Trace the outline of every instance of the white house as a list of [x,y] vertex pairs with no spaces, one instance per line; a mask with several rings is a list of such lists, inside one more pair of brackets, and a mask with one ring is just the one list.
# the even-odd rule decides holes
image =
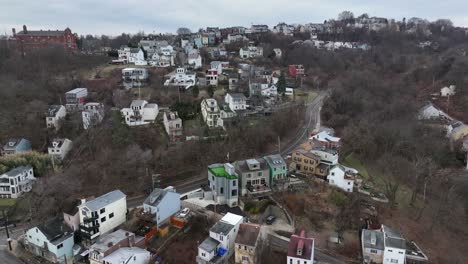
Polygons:
[[150,263],[151,254],[147,250],[136,247],[124,247],[117,250],[104,258],[102,263],[111,264],[146,264]]
[[101,235],[111,231],[126,221],[127,207],[125,194],[119,190],[115,190],[105,194],[95,199],[88,201],[83,201],[78,207],[80,219],[80,229],[84,239],[91,242]]
[[[120,258],[115,258],[122,254],[113,254],[121,249],[128,250],[129,248],[131,252],[137,253],[136,256],[140,255],[140,252],[146,254],[142,251],[140,247],[144,246],[144,238],[137,236],[133,233],[122,229],[119,229],[113,232],[103,235],[94,243],[90,246],[88,251],[90,264],[115,263],[120,264],[124,262],[116,262]],[[124,261],[135,261],[137,258],[130,260],[131,256],[127,256],[129,257]],[[146,263],[144,262],[127,262],[130,263]],[[112,255],[113,257],[108,257]]]
[[143,204],[144,212],[148,214],[154,215],[153,220],[156,224],[158,226],[169,221],[170,217],[176,213],[181,209],[180,194],[176,192],[175,188],[171,186],[164,189],[160,189],[156,188],[145,200]]
[[213,61],[211,62],[210,63],[210,67],[211,69],[215,69],[218,73],[218,74],[222,74],[223,70],[225,70],[229,68],[229,62],[217,61]]
[[215,69],[208,69],[206,72],[206,85],[218,86],[218,78],[220,73]]
[[149,76],[148,69],[144,68],[125,68],[123,69],[122,70],[122,77],[123,81],[129,82],[130,81],[145,81],[147,80]]
[[289,243],[287,256],[287,260],[286,264],[314,264],[314,239],[306,237],[305,231],[301,231],[300,235],[293,234],[290,239]]
[[93,102],[89,102],[91,103],[87,103],[84,105],[84,109],[82,112],[82,117],[83,127],[85,130],[91,127],[94,127],[101,123],[104,118],[105,114],[104,105],[101,103]]
[[247,108],[246,98],[244,94],[240,93],[227,93],[225,96],[225,101],[229,106],[229,108],[233,111],[246,110]]
[[72,231],[58,219],[54,219],[25,231],[25,245],[28,250],[34,254],[42,257],[54,263],[72,263],[73,257],[74,236]]
[[319,147],[314,147],[311,151],[311,153],[319,157],[320,157],[320,162],[329,165],[337,165],[339,157],[338,152],[336,149],[328,148],[324,146],[317,146]]
[[68,139],[64,138],[55,138],[57,139],[53,139],[51,143],[48,147],[48,154],[58,161],[62,161],[70,150],[71,150],[72,146],[72,141]]
[[383,264],[405,264],[406,244],[406,240],[402,237],[400,233],[384,225],[382,225],[381,231],[384,235],[384,242],[385,248],[383,254]]
[[278,48],[274,48],[273,51],[275,55],[275,59],[276,58],[278,59],[282,57],[282,50]]
[[181,137],[183,133],[182,120],[183,119],[179,118],[178,113],[175,111],[172,111],[168,112],[164,112],[163,121],[163,125],[164,123],[165,130],[169,137],[172,141],[177,139]]
[[332,136],[331,133],[330,133],[326,131],[322,131],[318,133],[313,135],[308,139],[310,140],[314,140],[318,141],[322,144],[327,147],[339,147],[341,138]]
[[243,48],[240,49],[239,54],[241,59],[246,59],[251,58],[262,57],[263,55],[263,48],[254,46],[252,44],[247,47]]
[[66,115],[66,108],[62,105],[50,105],[48,109],[46,117],[46,122],[47,128],[55,128],[57,131],[60,127],[60,120],[62,120]]
[[16,198],[20,197],[23,193],[32,191],[32,186],[36,179],[34,176],[33,169],[30,165],[17,167],[6,172],[0,176],[0,198]]
[[150,124],[155,122],[159,112],[157,104],[153,103],[149,103],[145,100],[133,100],[129,108],[122,108],[121,112],[127,125],[130,126],[137,126]]
[[144,54],[143,50],[140,48],[130,48],[126,50],[126,52],[128,63],[132,63],[136,65],[146,65],[145,61]]
[[449,87],[445,87],[441,88],[440,93],[442,97],[447,97],[455,95],[456,91],[456,86],[454,85],[450,85]]
[[[230,213],[228,213],[210,229],[210,233],[209,237],[200,244],[198,248],[198,254],[196,258],[197,263],[205,264],[208,263],[222,263],[226,262],[235,251],[234,249],[234,245],[239,229],[240,224],[244,221],[242,216],[237,215]],[[219,260],[224,260],[224,262]]]
[[346,170],[346,168],[341,165],[338,164],[331,167],[329,173],[327,177],[329,184],[337,187],[347,192],[353,192],[354,183],[355,177],[351,172]]
[[445,118],[449,119],[451,118],[447,115],[441,110],[435,107],[433,104],[429,103],[421,109],[418,114],[418,119],[421,120]]
[[196,84],[196,74],[192,72],[187,71],[185,68],[177,68],[175,71],[167,75],[169,79],[165,81],[164,86],[172,86],[184,89],[186,90],[192,87]]
[[209,99],[204,99],[201,103],[201,110],[204,122],[206,123],[209,128],[213,128],[217,126],[218,122],[217,120],[220,118],[220,110],[218,104],[216,100],[211,98],[207,98]]
[[195,69],[198,69],[202,67],[202,59],[201,55],[197,52],[190,52],[188,56],[188,64]]
[[277,88],[277,86],[273,84],[271,84],[266,87],[262,87],[261,94],[262,96],[267,97],[274,97],[278,95]]
[[83,106],[88,95],[88,91],[87,88],[76,88],[74,89],[69,91],[65,93],[66,107],[68,111],[72,111],[78,109],[82,109],[82,105]]

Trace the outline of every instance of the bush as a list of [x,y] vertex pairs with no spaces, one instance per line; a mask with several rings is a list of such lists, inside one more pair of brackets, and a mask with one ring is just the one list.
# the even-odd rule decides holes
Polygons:
[[342,192],[337,191],[333,191],[330,195],[329,198],[332,203],[339,207],[340,207],[344,206],[347,202],[348,199],[347,198]]

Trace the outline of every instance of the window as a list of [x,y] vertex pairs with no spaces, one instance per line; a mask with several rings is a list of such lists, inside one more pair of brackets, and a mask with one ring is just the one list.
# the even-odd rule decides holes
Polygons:
[[105,212],[105,208],[103,208],[100,210],[100,214],[106,213]]
[[348,182],[348,185],[350,185],[350,182]]
[[247,246],[244,246],[244,250],[247,250]]
[[220,189],[220,194],[223,194],[224,192],[224,188],[222,186]]
[[393,263],[398,263],[398,259],[391,259],[390,262]]
[[238,249],[241,249],[241,245],[238,245]]
[[205,253],[201,253],[201,254],[204,258],[206,255]]
[[262,172],[258,172],[257,175],[258,176],[262,176]]
[[377,250],[373,249],[372,250],[371,248],[370,253],[377,254]]
[[114,213],[110,213],[109,215],[109,219],[113,218],[114,217]]
[[333,172],[330,174],[333,176],[336,174]]
[[220,241],[223,241],[223,237],[224,236],[220,235]]
[[244,263],[244,261],[248,262],[249,260],[250,259],[246,256],[242,256],[242,260]]
[[393,252],[393,250],[388,250],[388,252]]
[[234,186],[236,186],[236,181],[232,181],[232,186],[236,187]]
[[63,247],[63,243],[62,243],[58,245],[57,244],[57,249],[59,249]]
[[106,217],[102,217],[101,220],[101,222],[105,222],[106,221]]
[[231,196],[237,196],[237,190],[232,190],[231,192]]
[[292,264],[294,262],[292,261],[294,260],[290,259],[289,263]]

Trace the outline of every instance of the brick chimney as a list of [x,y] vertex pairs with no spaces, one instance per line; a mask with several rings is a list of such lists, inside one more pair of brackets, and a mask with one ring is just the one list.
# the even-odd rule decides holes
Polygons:
[[16,29],[14,28],[12,28],[12,33],[14,38],[16,35]]
[[26,25],[23,25],[23,33],[26,34],[27,34],[27,29]]

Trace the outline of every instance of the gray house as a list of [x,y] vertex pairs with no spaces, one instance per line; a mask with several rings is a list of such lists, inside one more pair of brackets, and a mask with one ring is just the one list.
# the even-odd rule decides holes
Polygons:
[[19,139],[9,139],[5,145],[3,147],[1,151],[1,154],[5,156],[6,155],[11,155],[23,153],[32,150],[31,146],[31,142],[26,139],[23,138]]
[[154,215],[153,221],[159,226],[169,220],[171,216],[178,212],[181,209],[180,194],[171,186],[164,189],[154,189],[152,193],[147,197],[143,204],[144,212],[150,214]]
[[229,163],[224,164],[213,164],[208,166],[208,177],[209,185],[207,189],[204,193],[204,198],[207,200],[214,200],[216,204],[225,204],[231,207],[238,206],[238,174],[236,173],[233,165]]
[[265,159],[260,158],[258,159],[251,159],[239,161],[235,161],[235,169],[239,176],[239,186],[241,191],[241,195],[253,195],[255,196],[264,194],[271,191],[270,186],[270,178],[269,167]]

